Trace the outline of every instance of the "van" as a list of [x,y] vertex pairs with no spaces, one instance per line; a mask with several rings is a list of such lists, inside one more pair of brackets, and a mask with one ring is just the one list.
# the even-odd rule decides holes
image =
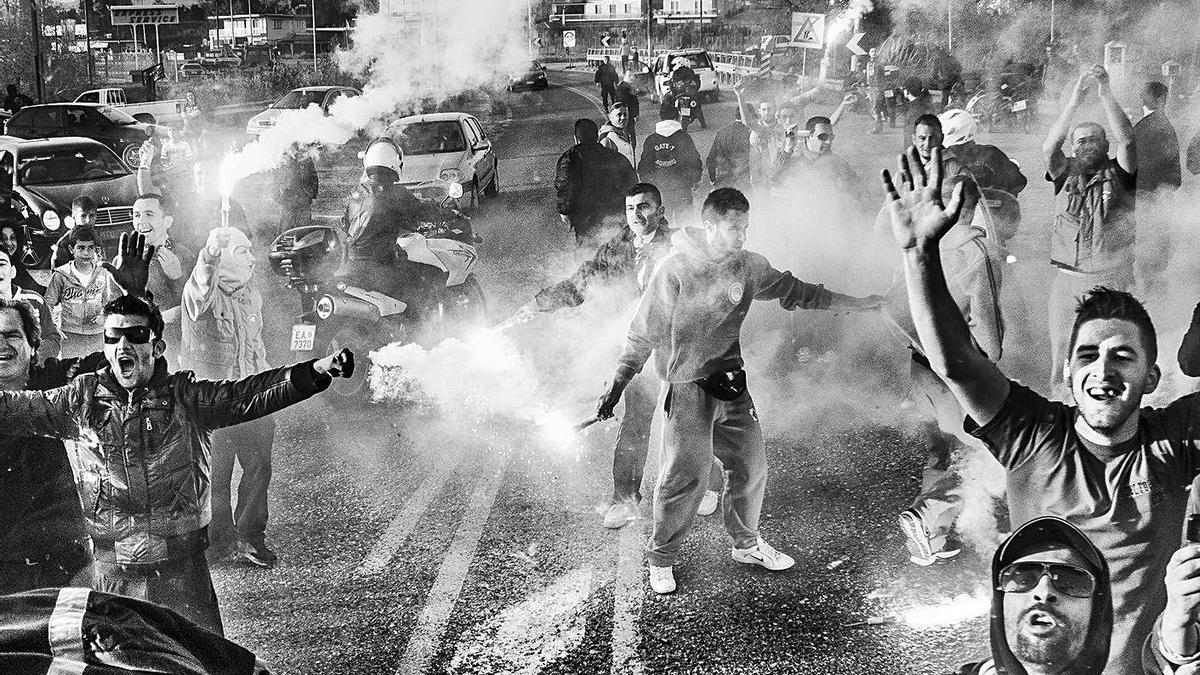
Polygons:
[[719,101],[720,91],[715,70],[707,50],[697,48],[665,51],[656,55],[654,63],[655,100],[661,101],[666,90],[666,84],[670,77],[673,62],[680,57],[687,59],[689,66],[695,71],[701,82],[700,91],[700,99],[714,101]]

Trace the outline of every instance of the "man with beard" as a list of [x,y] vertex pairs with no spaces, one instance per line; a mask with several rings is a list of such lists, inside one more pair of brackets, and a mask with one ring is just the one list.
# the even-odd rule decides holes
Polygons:
[[1113,612],[1108,569],[1104,555],[1078,528],[1057,517],[1045,516],[1030,521],[1016,530],[997,549],[992,562],[991,659],[962,666],[957,675],[980,675],[1000,673],[1038,675],[1101,675],[1108,655]]
[[[1051,236],[1050,264],[1057,270],[1051,286],[1048,304],[1052,388],[1058,386],[1067,354],[1067,341],[1075,299],[1088,289],[1099,285],[1123,291],[1133,283],[1134,215],[1137,157],[1133,127],[1113,95],[1106,70],[1098,65],[1080,75],[1065,108],[1050,130],[1042,149],[1048,164],[1046,179],[1052,182],[1060,205]],[[1089,89],[1089,79],[1094,80],[1113,135],[1111,145],[1104,127],[1094,122],[1083,122],[1070,129],[1070,121]],[[1074,156],[1069,159],[1061,149],[1069,130]],[[1109,158],[1110,145],[1115,149],[1116,158]]]
[[1092,289],[1078,305],[1068,343],[1067,378],[1075,405],[1052,402],[1010,379],[978,349],[948,287],[939,252],[942,239],[958,220],[963,201],[960,187],[943,203],[941,162],[933,162],[932,175],[927,177],[917,157],[901,158],[901,187],[885,172],[893,234],[901,246],[911,315],[932,371],[944,381],[966,412],[965,429],[982,440],[1006,470],[1010,521],[1018,525],[1042,515],[1059,515],[1080,529],[1104,552],[1111,568],[1114,625],[1107,673],[1139,672],[1141,646],[1166,603],[1161,574],[1176,549],[1187,500],[1187,486],[1200,470],[1200,394],[1187,395],[1160,409],[1141,408],[1142,397],[1156,390],[1160,379],[1155,329],[1143,306],[1128,293],[1105,288]]

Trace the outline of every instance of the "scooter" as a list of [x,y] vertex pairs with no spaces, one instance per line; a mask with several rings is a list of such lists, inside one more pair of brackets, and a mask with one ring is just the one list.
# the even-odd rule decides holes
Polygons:
[[[419,231],[400,234],[394,245],[397,275],[410,263],[428,267],[433,277],[446,279],[441,287],[420,289],[414,295],[430,298],[426,307],[411,307],[404,300],[353,285],[348,278],[339,274],[345,258],[345,235],[337,226],[318,224],[286,230],[272,244],[268,256],[273,272],[288,279],[287,286],[299,291],[302,311],[292,329],[290,349],[295,352],[315,352],[323,356],[347,347],[361,355],[395,342],[418,342],[432,345],[475,326],[485,325],[486,299],[473,271],[479,257],[475,246],[482,241],[471,232],[470,219],[449,205],[463,195],[461,184],[432,181],[415,186],[413,191],[420,200],[439,205],[437,221],[420,223]],[[336,379],[331,388],[344,397],[356,397],[365,392],[368,367],[358,368],[353,379]],[[414,284],[424,283],[419,273],[411,278]]]

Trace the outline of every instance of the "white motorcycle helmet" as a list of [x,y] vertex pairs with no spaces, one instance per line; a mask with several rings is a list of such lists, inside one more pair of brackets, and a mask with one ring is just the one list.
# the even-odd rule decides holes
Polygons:
[[372,141],[366,150],[361,155],[363,162],[364,169],[372,167],[382,167],[390,169],[399,174],[403,166],[403,151],[391,138],[381,137]]
[[977,123],[973,115],[962,109],[950,109],[940,114],[939,119],[942,125],[943,137],[943,146],[948,148],[960,145],[969,141],[973,141],[977,130]]

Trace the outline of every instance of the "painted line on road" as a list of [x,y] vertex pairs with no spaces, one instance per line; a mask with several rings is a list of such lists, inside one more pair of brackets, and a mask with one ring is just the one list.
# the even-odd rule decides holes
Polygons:
[[613,617],[611,675],[643,675],[644,666],[638,654],[640,632],[639,623],[644,595],[642,553],[645,542],[644,520],[640,517],[621,529],[618,545],[618,556],[613,589],[614,600]]
[[505,473],[506,464],[495,466],[492,475],[485,475],[476,488],[449,550],[445,557],[396,671],[397,675],[419,674],[425,672],[437,649],[455,604],[459,596]]
[[410,497],[382,535],[379,540],[357,569],[356,573],[362,575],[378,573],[384,569],[413,531],[421,516],[427,509],[432,501],[445,485],[462,458],[457,456],[453,461],[444,461],[430,472],[420,486]]
[[564,83],[560,86],[574,93],[594,104],[602,117],[606,117],[608,112],[604,107],[601,99],[596,95],[578,88],[574,85]]

